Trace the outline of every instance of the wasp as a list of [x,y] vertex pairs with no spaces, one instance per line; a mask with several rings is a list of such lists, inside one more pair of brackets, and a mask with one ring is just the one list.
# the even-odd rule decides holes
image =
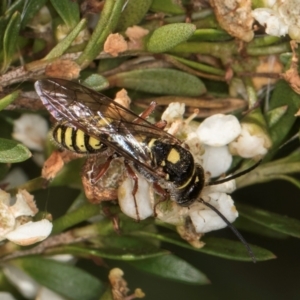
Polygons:
[[[196,164],[190,151],[183,146],[180,140],[163,130],[166,124],[159,122],[154,125],[145,119],[155,109],[155,104],[151,104],[142,114],[138,115],[104,95],[78,83],[56,78],[38,80],[35,84],[35,90],[46,108],[57,121],[52,132],[54,141],[66,149],[81,154],[91,154],[105,152],[108,148],[112,153],[111,157],[124,157],[125,163],[128,172],[134,179],[134,172],[138,172],[146,178],[149,182],[153,183],[160,193],[166,193],[181,206],[189,206],[196,201],[200,201],[217,213],[234,232],[246,247],[251,258],[255,261],[254,253],[241,235],[225,217],[213,206],[202,199],[200,195],[204,186],[222,183],[242,175],[252,170],[257,164],[245,171],[225,179],[205,184],[205,173],[201,165]],[[138,183],[136,180],[133,193],[137,190]],[[109,166],[109,158],[105,168]],[[101,170],[102,176],[105,171]]]

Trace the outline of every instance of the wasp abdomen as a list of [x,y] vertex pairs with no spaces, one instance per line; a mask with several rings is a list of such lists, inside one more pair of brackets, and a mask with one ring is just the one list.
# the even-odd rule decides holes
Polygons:
[[91,136],[90,136],[81,130],[75,127],[70,124],[62,123],[57,123],[53,129],[52,133],[54,141],[59,145],[66,149],[80,154],[95,153],[103,151],[104,145],[98,140]]

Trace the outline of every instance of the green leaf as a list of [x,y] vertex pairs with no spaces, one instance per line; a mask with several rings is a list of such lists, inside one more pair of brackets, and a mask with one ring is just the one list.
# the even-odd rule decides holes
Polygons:
[[46,0],[26,0],[24,4],[24,5],[21,17],[21,28],[23,29],[27,24],[39,11],[45,4],[48,1]]
[[15,141],[6,139],[0,138],[0,163],[15,163],[24,161],[31,157],[31,152],[23,145]]
[[201,272],[184,260],[174,255],[165,255],[154,258],[147,259],[129,263],[136,268],[142,271],[161,277],[172,280],[190,284],[200,285],[209,284],[210,282],[206,276]]
[[131,0],[126,3],[125,9],[122,12],[118,22],[117,31],[123,31],[125,30],[129,27],[140,23],[140,22],[146,14],[152,2],[152,0],[142,0],[144,1],[136,0]]
[[100,209],[99,206],[93,204],[87,203],[74,210],[66,214],[55,220],[54,219],[53,226],[52,235],[57,234],[69,228],[90,218],[100,213]]
[[83,84],[90,88],[94,89],[95,91],[99,91],[104,89],[110,86],[106,78],[98,74],[92,74],[83,81]]
[[[156,257],[163,255],[169,254],[169,251],[165,250],[158,249],[158,248],[154,249],[153,246],[151,249],[141,248],[144,250],[139,252],[137,248],[136,249],[130,248],[132,249],[111,249],[113,248],[105,249],[93,249],[85,247],[73,246],[65,246],[58,248],[53,248],[53,251],[51,251],[51,254],[70,254],[84,258],[90,259],[92,257],[96,257],[114,260],[123,261],[133,261],[146,259]],[[124,243],[122,240],[120,244]]]
[[20,13],[16,11],[12,16],[5,30],[3,41],[3,65],[1,69],[3,73],[7,68],[8,68],[15,54],[17,47],[18,43],[18,39],[21,22],[21,20]]
[[59,57],[67,50],[78,35],[85,27],[86,25],[86,19],[82,19],[69,34],[52,49],[47,55],[44,59],[44,60],[53,59]]
[[101,16],[95,29],[90,39],[81,56],[76,61],[82,68],[86,67],[100,52],[103,48],[104,43],[107,39],[108,35],[115,31],[116,26],[117,26],[120,15],[124,6],[125,2],[124,0],[117,0],[119,1],[111,0],[106,0],[102,11]]
[[300,95],[294,92],[286,81],[281,81],[277,82],[270,101],[270,110],[283,106],[287,106],[287,110],[283,116],[270,128],[270,135],[273,142],[273,146],[271,151],[265,156],[264,161],[270,160],[275,154],[280,146],[286,139],[292,127],[296,120],[295,115],[299,108]]
[[286,112],[289,106],[285,105],[284,106],[278,107],[268,111],[266,115],[266,120],[268,124],[269,128],[270,128],[276,124],[284,115]]
[[49,0],[52,4],[56,11],[64,22],[69,28],[73,28],[79,23],[80,19],[80,15],[79,6],[77,2],[78,1],[60,0]]
[[295,219],[284,216],[264,210],[256,208],[243,204],[236,204],[237,208],[240,214],[246,218],[252,221],[271,229],[294,237],[300,238],[300,221]]
[[170,24],[160,27],[153,32],[148,40],[147,45],[147,51],[155,53],[160,53],[165,52],[171,49],[180,43],[185,41],[193,34],[196,29],[195,25],[188,23],[176,23],[174,24]]
[[5,13],[5,15],[9,16],[16,12],[17,11],[21,11],[24,4],[25,0],[17,0],[12,3],[9,4],[11,4]]
[[109,82],[113,85],[120,87],[127,88],[140,91],[157,94],[177,95],[188,96],[198,96],[203,94],[207,91],[202,81],[197,77],[184,72],[172,69],[164,69],[154,68],[152,69],[135,70],[121,73],[112,76],[108,78]]
[[10,104],[16,99],[19,97],[20,93],[20,91],[18,90],[6,96],[1,99],[0,100],[0,111],[2,110]]
[[207,28],[202,28],[196,30],[190,39],[190,41],[224,41],[232,39],[232,35],[231,37],[226,31],[217,29]]
[[237,229],[254,233],[263,236],[271,238],[280,239],[284,239],[288,238],[288,235],[278,232],[254,222],[240,215],[234,223],[234,225]]
[[169,14],[173,15],[174,14],[185,14],[186,12],[184,8],[181,3],[181,1],[167,0],[161,1],[163,0],[153,0],[150,10],[157,12]]
[[180,57],[168,55],[168,57],[170,57],[188,66],[200,71],[206,72],[212,74],[223,76],[225,76],[225,72],[224,70],[213,67],[210,66],[206,64],[202,64],[194,61],[185,59]]
[[[224,258],[233,260],[244,261],[252,261],[247,252],[244,245],[239,241],[234,241],[226,239],[209,237],[206,237],[202,240],[205,242],[205,246],[198,250],[204,253]],[[264,261],[276,258],[274,254],[268,250],[260,247],[249,244],[254,254],[257,261]]]
[[30,276],[43,286],[44,286],[71,300],[91,300],[99,298],[104,292],[105,287],[98,279],[86,272],[76,267],[48,259],[44,259],[39,257],[25,257],[27,258],[17,259],[10,262],[21,268]]
[[[182,240],[177,237],[179,236],[172,234],[159,234],[147,232],[139,232],[134,235],[155,238],[164,242],[174,244],[191,250],[208,254],[227,259],[242,261],[252,261],[252,260],[242,243],[238,241],[233,241],[224,239],[208,237],[204,238],[205,246],[201,248],[195,248],[190,245]],[[273,259],[275,258],[275,255],[268,250],[260,247],[249,244],[254,253],[255,257],[257,261],[263,261]]]

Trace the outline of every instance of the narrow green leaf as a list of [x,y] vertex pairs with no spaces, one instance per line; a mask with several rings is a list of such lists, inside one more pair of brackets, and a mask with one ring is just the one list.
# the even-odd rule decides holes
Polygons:
[[15,163],[24,161],[31,157],[31,152],[23,145],[15,141],[6,139],[0,138],[0,163]]
[[12,3],[11,4],[5,13],[6,16],[10,16],[11,15],[17,11],[21,11],[24,4],[25,0],[17,0]]
[[149,38],[147,44],[147,51],[155,53],[160,53],[165,52],[171,49],[180,43],[186,41],[193,34],[196,29],[195,25],[188,23],[176,23],[174,24],[170,24],[160,27],[153,32]]
[[10,262],[20,267],[30,276],[43,286],[44,286],[71,300],[89,300],[97,299],[104,293],[105,287],[98,279],[86,272],[76,267],[48,259],[44,259],[39,257],[25,257],[27,258],[17,259]]
[[288,235],[278,232],[254,222],[240,215],[234,223],[234,225],[237,229],[250,232],[266,237],[278,239],[284,239],[288,238]]
[[77,2],[78,1],[60,0],[49,0],[52,4],[56,11],[64,22],[69,28],[73,28],[74,27],[79,23],[80,19],[80,15],[79,6]]
[[[234,241],[226,239],[209,237],[206,237],[202,240],[205,242],[205,246],[198,250],[204,253],[224,258],[233,260],[244,261],[252,261],[247,252],[244,245],[239,241]],[[257,261],[264,261],[276,258],[274,254],[268,250],[260,247],[249,244],[254,254]]]
[[99,206],[88,203],[87,203],[73,211],[60,217],[55,220],[54,219],[53,226],[52,235],[57,234],[69,228],[90,218],[100,213],[100,209]]
[[141,1],[139,0],[132,0],[127,2],[125,7],[122,12],[118,22],[117,31],[125,31],[128,27],[139,24],[140,22],[146,14],[152,2],[152,0],[145,0]]
[[86,19],[82,19],[69,34],[52,49],[47,55],[44,59],[44,60],[53,59],[61,56],[70,46],[74,40],[78,35],[84,28],[86,25]]
[[27,24],[38,12],[45,4],[48,1],[46,0],[26,0],[24,4],[24,5],[21,17],[21,27],[23,30]]
[[181,1],[167,0],[162,1],[160,0],[153,0],[150,10],[161,13],[163,12],[164,13],[173,15],[174,14],[185,14],[186,12],[183,6],[182,5]]
[[164,69],[154,68],[152,69],[135,70],[121,73],[112,76],[108,78],[109,82],[113,85],[120,87],[127,88],[140,91],[157,94],[175,95],[190,96],[198,96],[203,94],[207,91],[202,81],[197,77],[184,72],[172,69]]
[[15,54],[17,48],[17,44],[19,33],[21,23],[21,19],[20,14],[17,10],[12,16],[7,26],[4,34],[3,45],[3,61],[2,72],[4,72],[9,66]]
[[83,68],[87,66],[100,52],[103,48],[104,43],[109,34],[111,34],[115,29],[118,23],[119,18],[125,3],[125,0],[117,0],[119,1],[111,0],[106,0],[99,20],[97,25],[90,39],[81,56],[75,61]]
[[283,180],[287,181],[295,185],[296,187],[300,189],[300,181],[295,178],[294,178],[290,176],[284,175],[280,175],[276,176],[278,178],[276,179]]
[[207,28],[202,28],[196,30],[190,39],[190,41],[224,41],[232,39],[232,35],[231,37],[226,31],[217,29]]
[[98,74],[93,74],[91,75],[83,81],[83,84],[97,91],[103,90],[104,89],[110,86],[106,78]]
[[294,92],[286,81],[282,81],[277,82],[270,101],[270,110],[280,107],[287,106],[287,110],[285,114],[270,128],[270,135],[273,142],[273,146],[271,151],[264,157],[264,161],[270,160],[276,153],[281,144],[284,142],[290,132],[290,128],[291,129],[296,120],[295,114],[299,108],[300,95]]
[[266,120],[268,124],[269,128],[270,128],[276,124],[286,112],[288,108],[288,106],[286,105],[283,106],[274,108],[274,109],[268,111],[266,115]]
[[92,257],[96,257],[114,260],[123,261],[131,261],[142,260],[159,256],[169,254],[169,251],[165,250],[157,249],[152,251],[148,251],[144,247],[145,253],[137,253],[137,250],[133,251],[132,250],[120,249],[119,253],[114,252],[112,249],[93,249],[85,247],[71,246],[66,246],[58,248],[53,248],[53,251],[51,251],[51,254],[70,254],[84,258],[90,259]]
[[[208,254],[216,256],[227,259],[242,261],[252,261],[252,260],[245,248],[245,247],[241,242],[215,238],[204,238],[205,246],[201,248],[195,248],[190,245],[182,240],[176,235],[172,234],[165,235],[147,232],[137,232],[139,233],[134,233],[135,235],[154,238],[164,242],[174,244],[191,250]],[[268,250],[260,247],[249,244],[255,255],[257,261],[263,261],[273,259],[275,258],[275,255]]]
[[2,110],[10,104],[17,98],[19,97],[20,93],[20,91],[18,90],[6,96],[1,99],[0,100],[0,111]]
[[243,204],[236,204],[237,208],[240,214],[246,218],[273,230],[295,237],[300,238],[300,221],[295,219],[284,216],[264,210],[256,208]]
[[172,280],[186,283],[191,284],[200,285],[209,284],[210,282],[205,274],[204,274],[184,260],[174,255],[165,255],[153,258],[132,262],[129,263],[136,268],[145,272],[150,273],[157,276]]
[[202,64],[194,61],[185,59],[180,57],[168,55],[168,57],[170,57],[188,66],[200,71],[206,72],[212,74],[223,76],[225,76],[225,71],[221,69],[218,69],[214,67],[212,67],[206,64]]

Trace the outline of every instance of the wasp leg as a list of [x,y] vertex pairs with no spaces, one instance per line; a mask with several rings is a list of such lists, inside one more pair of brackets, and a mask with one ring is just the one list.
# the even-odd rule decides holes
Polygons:
[[157,205],[167,200],[167,196],[168,194],[158,183],[154,182],[153,184],[153,188],[154,188],[156,192],[162,196],[162,200],[161,198],[156,204],[155,202],[154,209],[154,217],[157,217],[156,209]]
[[138,178],[136,174],[130,166],[125,161],[125,166],[127,170],[128,175],[133,179],[134,183],[134,185],[132,191],[132,195],[134,199],[134,200],[135,207],[137,218],[138,223],[140,220],[138,209],[137,201],[136,200],[136,196],[135,198],[138,188]]
[[164,129],[166,127],[167,123],[167,121],[163,120],[159,120],[161,121],[156,122],[154,125],[159,128],[162,129]]
[[155,109],[157,105],[158,104],[154,101],[152,101],[147,109],[142,112],[139,116],[140,118],[134,120],[133,123],[137,123],[137,124],[141,122],[142,120],[140,119],[146,119]]
[[111,223],[112,221],[114,231],[119,235],[121,234],[120,225],[120,221],[118,217],[118,215],[114,214],[112,214],[109,208],[110,207],[103,207],[103,211],[106,216],[111,219]]
[[[108,157],[106,162],[99,166],[99,171],[97,175],[94,178],[90,178],[90,180],[92,184],[96,184],[106,172],[107,171],[109,167],[111,162],[115,156],[113,155]],[[90,177],[92,177],[91,174]]]

